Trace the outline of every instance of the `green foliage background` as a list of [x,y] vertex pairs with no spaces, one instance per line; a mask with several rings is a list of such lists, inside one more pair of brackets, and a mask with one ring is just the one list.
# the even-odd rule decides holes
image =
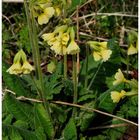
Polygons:
[[[2,60],[3,90],[2,115],[2,128],[3,132],[2,135],[3,140],[66,140],[109,140],[107,139],[116,140],[121,139],[129,127],[121,127],[92,130],[92,128],[108,125],[121,124],[125,122],[117,120],[107,116],[81,109],[77,109],[77,117],[73,119],[71,115],[73,107],[64,105],[55,104],[53,101],[60,101],[72,103],[73,97],[73,84],[71,79],[63,80],[63,62],[61,60],[56,60],[57,66],[55,72],[51,74],[47,72],[47,67],[43,67],[42,69],[44,73],[43,77],[45,86],[45,98],[50,102],[50,111],[52,116],[51,120],[41,103],[33,102],[29,100],[19,100],[21,96],[26,98],[40,100],[37,91],[37,89],[31,75],[16,76],[8,74],[6,71],[12,63],[13,58],[18,49],[22,47],[25,51],[31,63],[33,63],[25,13],[23,4],[19,4],[3,3],[2,8],[3,6],[2,39]],[[93,75],[97,70],[100,63],[95,61],[90,51],[89,57],[85,54],[86,50],[85,44],[80,44],[81,51],[80,56],[80,68],[78,90],[78,104],[87,107],[94,108],[137,122],[138,114],[138,97],[136,96],[126,98],[117,104],[113,103],[109,93],[114,90],[122,90],[126,86],[123,84],[113,87],[112,83],[115,74],[119,67],[125,71],[127,68],[127,48],[129,43],[128,38],[128,32],[125,32],[122,45],[119,44],[121,26],[125,26],[126,30],[133,30],[137,31],[138,25],[138,19],[137,18],[118,16],[98,16],[98,15],[93,18],[95,18],[95,24],[90,24],[89,27],[85,27],[85,21],[81,20],[79,24],[80,28],[80,32],[84,32],[85,34],[80,34],[80,39],[85,41],[92,40],[102,41],[102,37],[108,40],[108,46],[112,51],[113,53],[109,61],[103,63],[90,89],[86,89],[84,86],[84,79],[87,74],[88,81],[92,80]],[[133,15],[137,15],[138,11],[138,1],[122,0],[114,0],[110,1],[100,0],[97,2],[89,3],[79,10],[79,15],[81,16],[91,14],[92,12],[111,13],[122,12]],[[53,54],[40,38],[39,43],[41,58],[41,62],[48,62],[53,59]],[[129,57],[129,71],[138,71],[138,54]],[[69,17],[76,9],[77,5],[81,5],[86,3],[86,0],[72,0],[71,6],[68,10]],[[56,23],[51,20],[48,29],[53,29],[53,25],[55,27]],[[86,57],[88,57],[88,69],[86,73]],[[129,80],[133,78],[138,79],[132,75],[128,75]],[[39,31],[43,30],[45,27],[39,27]],[[89,35],[89,28],[93,33]],[[88,23],[92,17],[87,18]],[[71,70],[69,70],[69,75],[71,75]],[[8,16],[9,22],[6,20]],[[12,93],[8,91],[12,91]]]

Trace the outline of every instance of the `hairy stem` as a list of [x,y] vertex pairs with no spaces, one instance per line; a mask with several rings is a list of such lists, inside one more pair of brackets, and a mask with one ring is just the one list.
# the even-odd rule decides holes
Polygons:
[[[74,55],[72,56],[73,66],[73,84],[74,90],[73,103],[76,104],[77,102],[78,95],[77,92],[77,64],[76,55]],[[73,109],[73,116],[77,115],[76,114],[76,110],[78,109],[74,108]]]
[[67,77],[67,55],[64,55],[64,78],[66,81]]
[[98,73],[102,65],[102,61],[99,65],[97,70],[93,76],[91,80],[89,85],[88,86],[88,91],[90,89]]
[[88,46],[86,46],[86,58],[85,67],[86,65],[85,72],[85,88],[87,88],[88,82],[88,62],[89,50]]
[[[39,94],[44,103],[43,104],[47,112],[50,116],[50,120],[51,118],[51,117],[49,109],[49,104],[46,100],[44,95],[45,91],[44,93],[45,90],[44,89],[43,74],[41,70],[41,65],[40,67],[41,61],[40,55],[39,51],[38,40],[36,28],[37,28],[35,22],[35,20],[33,16],[33,11],[32,7],[33,8],[31,3],[29,1],[29,7],[27,1],[28,0],[24,0],[25,11],[26,13],[28,26],[29,28],[29,34],[32,50],[33,58],[36,71],[36,85],[38,89]],[[29,10],[30,8],[30,12]]]
[[127,53],[127,79],[129,75],[129,55]]

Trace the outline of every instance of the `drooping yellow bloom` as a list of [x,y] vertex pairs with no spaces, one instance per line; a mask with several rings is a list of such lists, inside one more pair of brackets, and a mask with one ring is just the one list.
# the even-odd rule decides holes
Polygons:
[[121,92],[116,91],[112,91],[111,94],[111,99],[112,99],[114,103],[117,103],[121,100],[119,99],[123,99],[125,96],[126,92],[123,90],[121,90]]
[[55,34],[53,33],[46,33],[42,35],[43,40],[46,41],[47,41],[48,45],[51,45],[49,46],[54,45],[52,44],[56,41]]
[[66,31],[66,33],[63,33],[62,36],[62,45],[67,45],[69,40],[69,35]]
[[[127,53],[129,55],[137,54],[138,53],[138,48],[137,47],[134,47],[134,45],[133,44],[130,44],[130,47],[128,48],[128,52]],[[136,46],[137,46],[137,45]]]
[[60,16],[61,12],[60,8],[59,7],[55,7],[55,12],[56,16]]
[[108,42],[103,42],[89,41],[88,43],[93,50],[93,56],[95,60],[96,61],[103,60],[101,61],[106,62],[110,57],[112,53],[112,52],[109,48],[108,50],[107,43]]
[[112,53],[112,51],[107,49],[103,50],[101,50],[101,55],[104,63],[105,62],[110,58],[110,57]]
[[34,70],[32,66],[28,63],[26,54],[25,53],[22,49],[17,53],[16,52],[16,56],[15,54],[13,65],[6,71],[9,72],[11,74],[15,74],[16,75],[24,73],[22,74],[28,74],[33,70]]
[[56,40],[52,45],[50,49],[54,51],[57,55],[62,55],[62,46],[60,41],[58,40]]
[[80,52],[80,49],[76,42],[73,40],[71,40],[71,41],[67,48],[67,53],[73,55]]
[[45,8],[43,13],[42,14],[38,16],[38,22],[40,25],[45,24],[47,24],[49,20],[54,14],[55,11],[53,7],[48,7],[46,8]]
[[98,61],[102,59],[102,58],[99,52],[95,51],[93,52],[93,56],[96,62],[97,61]]
[[17,63],[13,63],[13,65],[5,72],[10,72],[8,73],[13,74],[17,75],[22,73],[21,65],[19,61],[15,62]]
[[33,65],[30,65],[28,61],[25,61],[23,64],[21,69],[22,69],[23,74],[28,74],[35,69],[31,66]]
[[124,82],[128,82],[127,81],[122,72],[119,68],[118,71],[115,75],[115,79],[116,79],[113,83],[113,85],[117,85]]

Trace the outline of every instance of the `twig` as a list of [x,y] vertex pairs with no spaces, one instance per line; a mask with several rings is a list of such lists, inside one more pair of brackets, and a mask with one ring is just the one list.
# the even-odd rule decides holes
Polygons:
[[[99,110],[91,108],[76,104],[66,102],[58,101],[50,101],[53,103],[57,104],[70,106],[79,108],[83,109],[87,111],[93,112],[97,112],[97,113],[105,115],[116,119],[121,120],[128,123],[133,125],[138,126],[138,124],[129,120],[122,118],[118,116],[113,115]],[[23,96],[16,98],[19,100],[26,100],[34,102],[39,102],[37,103],[41,102],[39,103],[43,102],[43,101],[35,99],[29,98],[27,98]]]
[[10,24],[11,26],[12,24],[8,17],[4,15],[1,16],[6,19]]
[[[84,3],[84,4],[79,7],[79,9],[80,9],[89,3],[93,1],[94,0],[88,0],[88,1]],[[70,18],[74,16],[77,12],[77,11],[78,10],[74,11],[70,17]]]
[[138,124],[136,123],[123,118],[110,114],[99,110],[87,107],[85,107],[81,105],[64,102],[58,101],[52,101],[53,103],[65,105],[76,107],[84,109],[87,111],[96,112],[100,114],[102,114],[110,117],[115,118],[119,120],[121,120],[128,123],[133,125],[138,126]]
[[[89,29],[90,35],[92,35],[92,31],[91,31],[85,18],[83,18],[84,22],[85,22],[84,26],[85,26]],[[78,20],[78,19],[77,18],[77,20]]]
[[44,102],[43,101],[36,99],[31,98],[27,98],[23,96],[20,96],[16,98],[16,99],[24,101],[27,101],[25,100],[30,101],[40,103]]
[[125,123],[121,124],[116,124],[103,126],[93,127],[95,128],[90,128],[87,130],[95,130],[100,129],[113,128],[122,127],[129,126],[129,124]]
[[13,94],[14,95],[16,95],[16,93],[8,89],[4,89],[3,91],[5,92],[3,93],[8,92],[9,92]]
[[85,36],[89,37],[93,39],[98,39],[104,41],[108,41],[108,39],[103,38],[99,37],[95,37],[92,35],[87,34],[83,32],[79,32],[79,34]]
[[[83,20],[82,19],[94,16],[116,16],[127,17],[138,18],[138,15],[132,15],[120,13],[94,13],[96,12],[89,14],[79,17],[79,20]],[[74,18],[72,19],[76,20],[78,19]]]

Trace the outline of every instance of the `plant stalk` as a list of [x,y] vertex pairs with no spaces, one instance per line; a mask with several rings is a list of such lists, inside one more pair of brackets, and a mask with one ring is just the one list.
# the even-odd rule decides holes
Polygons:
[[129,72],[129,55],[127,53],[127,78],[128,80]]
[[86,46],[86,58],[85,67],[86,65],[85,72],[85,90],[87,88],[88,82],[88,62],[89,50],[88,46]]
[[67,77],[67,55],[64,55],[64,78],[66,81]]
[[[73,103],[76,104],[77,104],[77,100],[78,96],[77,91],[77,62],[76,55],[74,55],[72,56],[73,66],[73,84],[74,90]],[[73,116],[76,116],[76,110],[78,109],[74,108],[73,109]]]
[[[43,74],[41,70],[41,65],[40,67],[41,62],[39,50],[38,41],[37,32],[36,28],[37,28],[35,24],[35,20],[33,16],[32,9],[33,8],[31,3],[29,1],[29,9],[28,7],[27,0],[24,0],[25,9],[26,13],[28,26],[29,28],[29,34],[32,50],[34,63],[36,71],[36,85],[39,92],[39,94],[44,103],[43,104],[46,110],[50,117],[51,120],[51,115],[49,109],[49,104],[46,100],[44,93],[46,93],[43,91],[45,91],[43,79]],[[29,10],[30,8],[30,12]]]
[[89,84],[87,89],[89,90],[91,87],[99,71],[101,67],[103,62],[102,61],[99,65],[97,70],[93,76],[90,82],[90,84]]

